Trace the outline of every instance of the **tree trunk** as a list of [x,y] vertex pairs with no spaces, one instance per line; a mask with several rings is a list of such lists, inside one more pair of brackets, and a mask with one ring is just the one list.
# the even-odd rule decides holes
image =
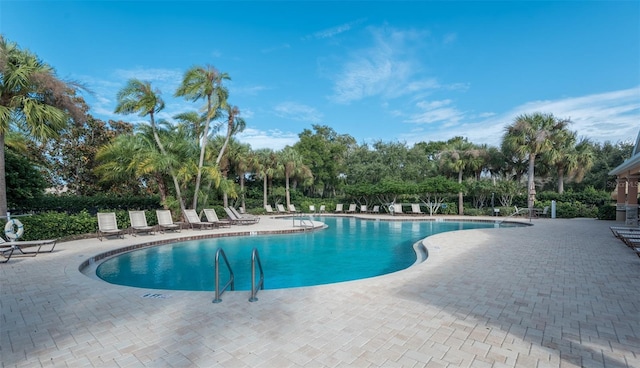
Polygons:
[[206,148],[209,127],[210,123],[211,101],[211,97],[209,94],[207,97],[207,120],[205,124],[204,129],[203,135],[201,141],[201,146],[195,187],[193,200],[192,203],[192,208],[196,210],[202,174],[202,170],[204,163],[204,159]]
[[[464,213],[463,193],[461,190],[458,194],[458,209],[459,215],[463,215]],[[458,177],[458,183],[461,184],[462,184],[463,173],[462,170],[459,170]]]
[[528,174],[528,206],[530,213],[534,206],[536,194],[535,184],[534,177],[534,171],[536,155],[532,154],[529,155]]
[[268,203],[267,187],[268,181],[267,175],[266,174],[263,178],[263,205],[265,208]]
[[245,202],[244,183],[245,182],[244,173],[241,173],[240,176],[239,180],[240,182],[241,202],[241,206],[246,212]]
[[7,214],[7,193],[6,179],[5,148],[5,134],[0,132],[0,218],[5,218]]
[[285,188],[286,198],[287,210],[289,207],[291,202],[290,201],[290,197],[289,178],[289,173],[287,172],[285,172]]
[[558,167],[558,192],[559,194],[563,194],[564,190],[564,167],[560,167],[559,169]]

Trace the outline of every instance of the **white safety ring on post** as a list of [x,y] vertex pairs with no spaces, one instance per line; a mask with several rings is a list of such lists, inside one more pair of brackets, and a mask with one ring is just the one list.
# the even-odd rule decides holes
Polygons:
[[[16,219],[12,219],[7,222],[7,223],[4,230],[6,236],[8,240],[16,240],[22,236],[24,232],[24,228],[22,223],[18,220]],[[14,229],[14,226],[17,227],[17,230]]]

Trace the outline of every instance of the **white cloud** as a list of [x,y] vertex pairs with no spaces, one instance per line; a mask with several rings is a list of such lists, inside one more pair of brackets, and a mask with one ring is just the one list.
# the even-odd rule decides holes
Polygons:
[[318,123],[322,122],[323,115],[312,107],[305,105],[293,102],[284,102],[274,107],[275,114],[280,117],[292,120],[304,122]]
[[[456,109],[445,104],[443,108],[436,103],[423,105],[427,110],[415,116],[413,122],[428,122],[446,117],[448,112],[453,118],[454,124],[439,126],[422,126],[415,128],[412,132],[400,135],[399,139],[404,139],[410,142],[447,140],[455,136],[461,136],[468,137],[470,141],[480,144],[484,143],[495,146],[499,146],[506,126],[512,123],[518,115],[538,112],[551,113],[558,118],[566,118],[572,121],[570,129],[577,132],[580,137],[585,137],[597,142],[609,141],[614,142],[622,141],[631,142],[636,138],[640,127],[640,86],[633,88],[578,97],[569,97],[556,100],[536,101],[525,103],[503,113],[482,113],[477,115],[478,121],[474,116],[456,115]],[[423,117],[424,121],[417,121],[419,117]],[[443,100],[437,103],[443,104]],[[432,111],[427,109],[433,107]],[[446,111],[450,109],[455,111]]]
[[238,134],[236,137],[240,142],[249,144],[253,150],[264,148],[270,148],[276,151],[282,149],[286,146],[295,144],[299,139],[298,134],[289,132],[283,132],[279,130],[274,130],[264,131],[251,128],[247,128],[243,132]]
[[357,20],[339,25],[335,27],[330,28],[316,32],[311,36],[303,37],[303,40],[312,38],[319,39],[331,38],[340,34],[348,31],[352,29],[356,26],[364,22],[366,19],[362,18]]
[[379,96],[386,98],[395,98],[412,93],[439,88],[439,84],[435,79],[421,76],[421,65],[418,58],[414,54],[416,49],[419,49],[423,39],[428,33],[421,31],[410,30],[404,31],[388,28],[379,29],[375,28],[370,28],[374,44],[369,48],[354,51],[334,78],[333,94],[328,98],[336,103],[345,104],[368,97]]

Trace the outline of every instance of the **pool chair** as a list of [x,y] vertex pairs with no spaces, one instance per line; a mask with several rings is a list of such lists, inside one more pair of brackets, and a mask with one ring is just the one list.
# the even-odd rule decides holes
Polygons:
[[181,228],[180,224],[174,223],[173,220],[172,215],[170,210],[156,210],[156,214],[158,222],[158,230],[161,232],[171,231],[175,231],[179,232]]
[[337,204],[336,203],[336,207],[335,212],[338,213],[342,213],[344,211],[343,208],[343,204],[341,203]]
[[215,209],[205,209],[203,210],[208,223],[209,222],[214,223],[216,226],[221,227],[230,227],[231,223],[230,221],[226,220],[220,220]]
[[325,213],[326,211],[326,207],[325,205],[321,205],[319,209],[319,213]]
[[379,214],[380,212],[380,206],[378,205],[374,205],[373,209],[372,209],[371,213]]
[[348,208],[347,213],[355,213],[356,211],[356,207],[357,207],[355,203],[351,203],[353,204],[350,204],[349,209]]
[[367,213],[368,211],[368,206],[366,205],[361,205],[360,208],[360,213]]
[[102,241],[104,237],[112,236],[116,236],[124,239],[125,230],[118,227],[116,216],[114,212],[110,212],[108,213],[97,213],[98,225],[98,239]]
[[10,259],[13,254],[14,250],[16,249],[15,246],[10,244],[11,243],[4,242],[4,243],[0,245],[0,254],[4,259],[0,261],[0,263],[7,263]]
[[309,205],[309,212],[312,213],[316,213],[315,205]]
[[421,211],[420,204],[411,204],[412,210],[411,209],[411,214],[425,214]]
[[265,208],[266,213],[269,214],[274,214],[275,212],[272,207],[272,206],[267,204],[267,205],[264,206]]
[[227,214],[228,217],[231,224],[242,225],[248,225],[258,223],[259,219],[255,220],[257,219],[242,218],[237,216],[229,207],[225,207],[224,209]]
[[[40,253],[51,253],[56,246],[57,239],[35,240],[17,240],[9,242],[5,241],[4,239],[0,238],[0,252],[4,253],[8,251],[10,259],[12,253],[14,256],[21,256],[34,257]],[[52,247],[48,250],[42,250],[42,246],[49,245]],[[27,251],[26,248],[31,248],[36,250],[31,250]],[[16,250],[19,254],[13,254]]]
[[206,221],[202,221],[200,217],[197,213],[195,209],[184,209],[184,215],[186,220],[188,224],[191,229],[212,229],[216,224]]
[[287,213],[287,211],[285,209],[283,204],[277,204],[277,209],[278,213]]
[[235,208],[230,206],[229,209],[235,216],[236,217],[243,220],[250,220],[255,222],[259,222],[260,221],[260,217],[250,214],[242,214],[238,212]]
[[151,235],[153,233],[154,227],[147,225],[146,215],[144,210],[140,211],[129,211],[130,225],[130,234],[134,236],[138,233],[146,233]]
[[294,204],[290,204],[289,207],[289,212],[293,213],[297,213],[297,212],[296,208]]

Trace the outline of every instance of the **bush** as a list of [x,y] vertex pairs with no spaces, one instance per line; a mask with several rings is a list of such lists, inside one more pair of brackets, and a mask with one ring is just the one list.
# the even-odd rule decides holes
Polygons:
[[599,207],[598,208],[597,218],[601,220],[616,220],[616,206],[614,205],[603,205]]

